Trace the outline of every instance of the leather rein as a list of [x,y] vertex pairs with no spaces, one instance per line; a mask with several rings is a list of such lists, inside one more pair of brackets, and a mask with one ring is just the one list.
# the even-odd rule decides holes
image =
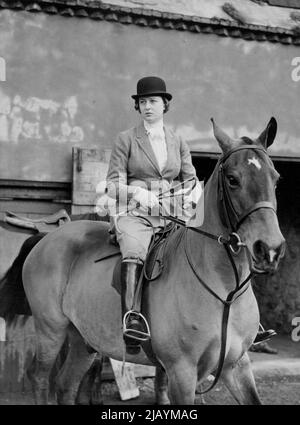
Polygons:
[[[230,231],[228,239],[222,235],[215,235],[197,228],[190,227],[185,229],[184,240],[184,248],[186,257],[191,268],[197,279],[205,289],[222,303],[224,307],[222,316],[221,339],[221,346],[218,366],[215,373],[213,383],[206,389],[199,394],[204,394],[211,390],[217,383],[221,374],[224,364],[226,352],[227,334],[229,315],[231,305],[242,295],[246,292],[250,285],[250,280],[253,275],[251,271],[245,280],[241,283],[240,281],[236,265],[233,256],[240,253],[241,248],[246,248],[250,267],[251,262],[251,254],[245,243],[242,242],[240,237],[237,232],[240,224],[254,212],[260,209],[270,209],[277,213],[273,203],[266,201],[255,203],[252,207],[239,214],[236,210],[232,201],[225,177],[224,168],[224,164],[229,157],[234,153],[241,150],[249,149],[261,151],[268,155],[263,146],[251,145],[244,145],[232,149],[221,157],[218,162],[218,191],[219,197],[218,199],[220,216],[224,226]],[[214,291],[210,287],[200,276],[193,262],[188,249],[188,231],[192,230],[212,239],[216,240],[219,244],[224,246],[225,250],[233,269],[235,278],[235,288],[227,295],[226,300],[222,298]],[[179,224],[183,225],[183,222],[173,217],[166,217]]]

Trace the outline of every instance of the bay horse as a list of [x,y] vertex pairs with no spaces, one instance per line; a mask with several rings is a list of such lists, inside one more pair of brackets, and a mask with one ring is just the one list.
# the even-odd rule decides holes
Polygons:
[[36,404],[48,403],[49,372],[68,333],[70,344],[68,355],[57,379],[57,401],[62,404],[74,404],[81,379],[92,363],[96,355],[87,346],[108,357],[140,364],[156,364],[162,367],[168,379],[168,394],[172,404],[194,404],[197,380],[201,383],[211,374],[221,378],[239,404],[260,404],[247,351],[256,336],[259,320],[257,303],[250,284],[251,273],[266,273],[275,271],[284,253],[285,242],[280,230],[276,213],[275,187],[279,177],[267,152],[267,148],[274,142],[277,129],[276,120],[272,117],[266,128],[255,141],[246,137],[234,141],[213,122],[214,134],[223,152],[204,190],[204,222],[200,228],[179,227],[168,239],[164,257],[164,267],[160,276],[143,289],[143,313],[147,318],[151,331],[151,340],[143,343],[143,350],[137,356],[125,354],[122,335],[120,297],[112,286],[113,272],[119,256],[109,256],[98,263],[99,256],[109,251],[108,223],[85,221],[71,222],[48,234],[30,251],[23,268],[23,281],[25,293],[34,318],[37,340],[36,356],[29,371],[33,385]]

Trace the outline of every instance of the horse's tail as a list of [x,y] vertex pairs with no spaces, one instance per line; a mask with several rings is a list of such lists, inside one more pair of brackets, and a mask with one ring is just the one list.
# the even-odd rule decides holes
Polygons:
[[46,233],[39,233],[32,236],[25,240],[17,256],[10,267],[0,281],[0,316],[4,318],[8,323],[12,323],[17,314],[28,316],[32,315],[23,286],[22,273],[22,268],[27,257],[35,245],[44,237]]

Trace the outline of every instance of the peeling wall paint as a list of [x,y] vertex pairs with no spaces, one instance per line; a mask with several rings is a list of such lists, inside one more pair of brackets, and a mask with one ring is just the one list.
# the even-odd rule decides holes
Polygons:
[[17,93],[12,99],[4,93],[0,87],[0,142],[5,142],[18,144],[27,139],[36,140],[43,142],[47,141],[55,143],[74,142],[82,142],[84,138],[84,132],[82,127],[76,125],[76,117],[78,109],[78,104],[76,96],[72,96],[66,99],[62,104],[49,99],[42,99],[35,97],[29,97],[24,99]]

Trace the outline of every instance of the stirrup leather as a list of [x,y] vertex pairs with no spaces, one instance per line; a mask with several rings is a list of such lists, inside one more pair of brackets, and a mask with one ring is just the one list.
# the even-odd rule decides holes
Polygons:
[[[123,320],[123,335],[128,337],[139,341],[144,342],[150,339],[151,337],[150,333],[150,329],[146,319],[142,314],[133,310],[129,310],[129,311],[125,313]],[[132,318],[142,319],[144,327],[146,328],[146,332],[141,331],[128,328],[127,327],[128,324]]]

